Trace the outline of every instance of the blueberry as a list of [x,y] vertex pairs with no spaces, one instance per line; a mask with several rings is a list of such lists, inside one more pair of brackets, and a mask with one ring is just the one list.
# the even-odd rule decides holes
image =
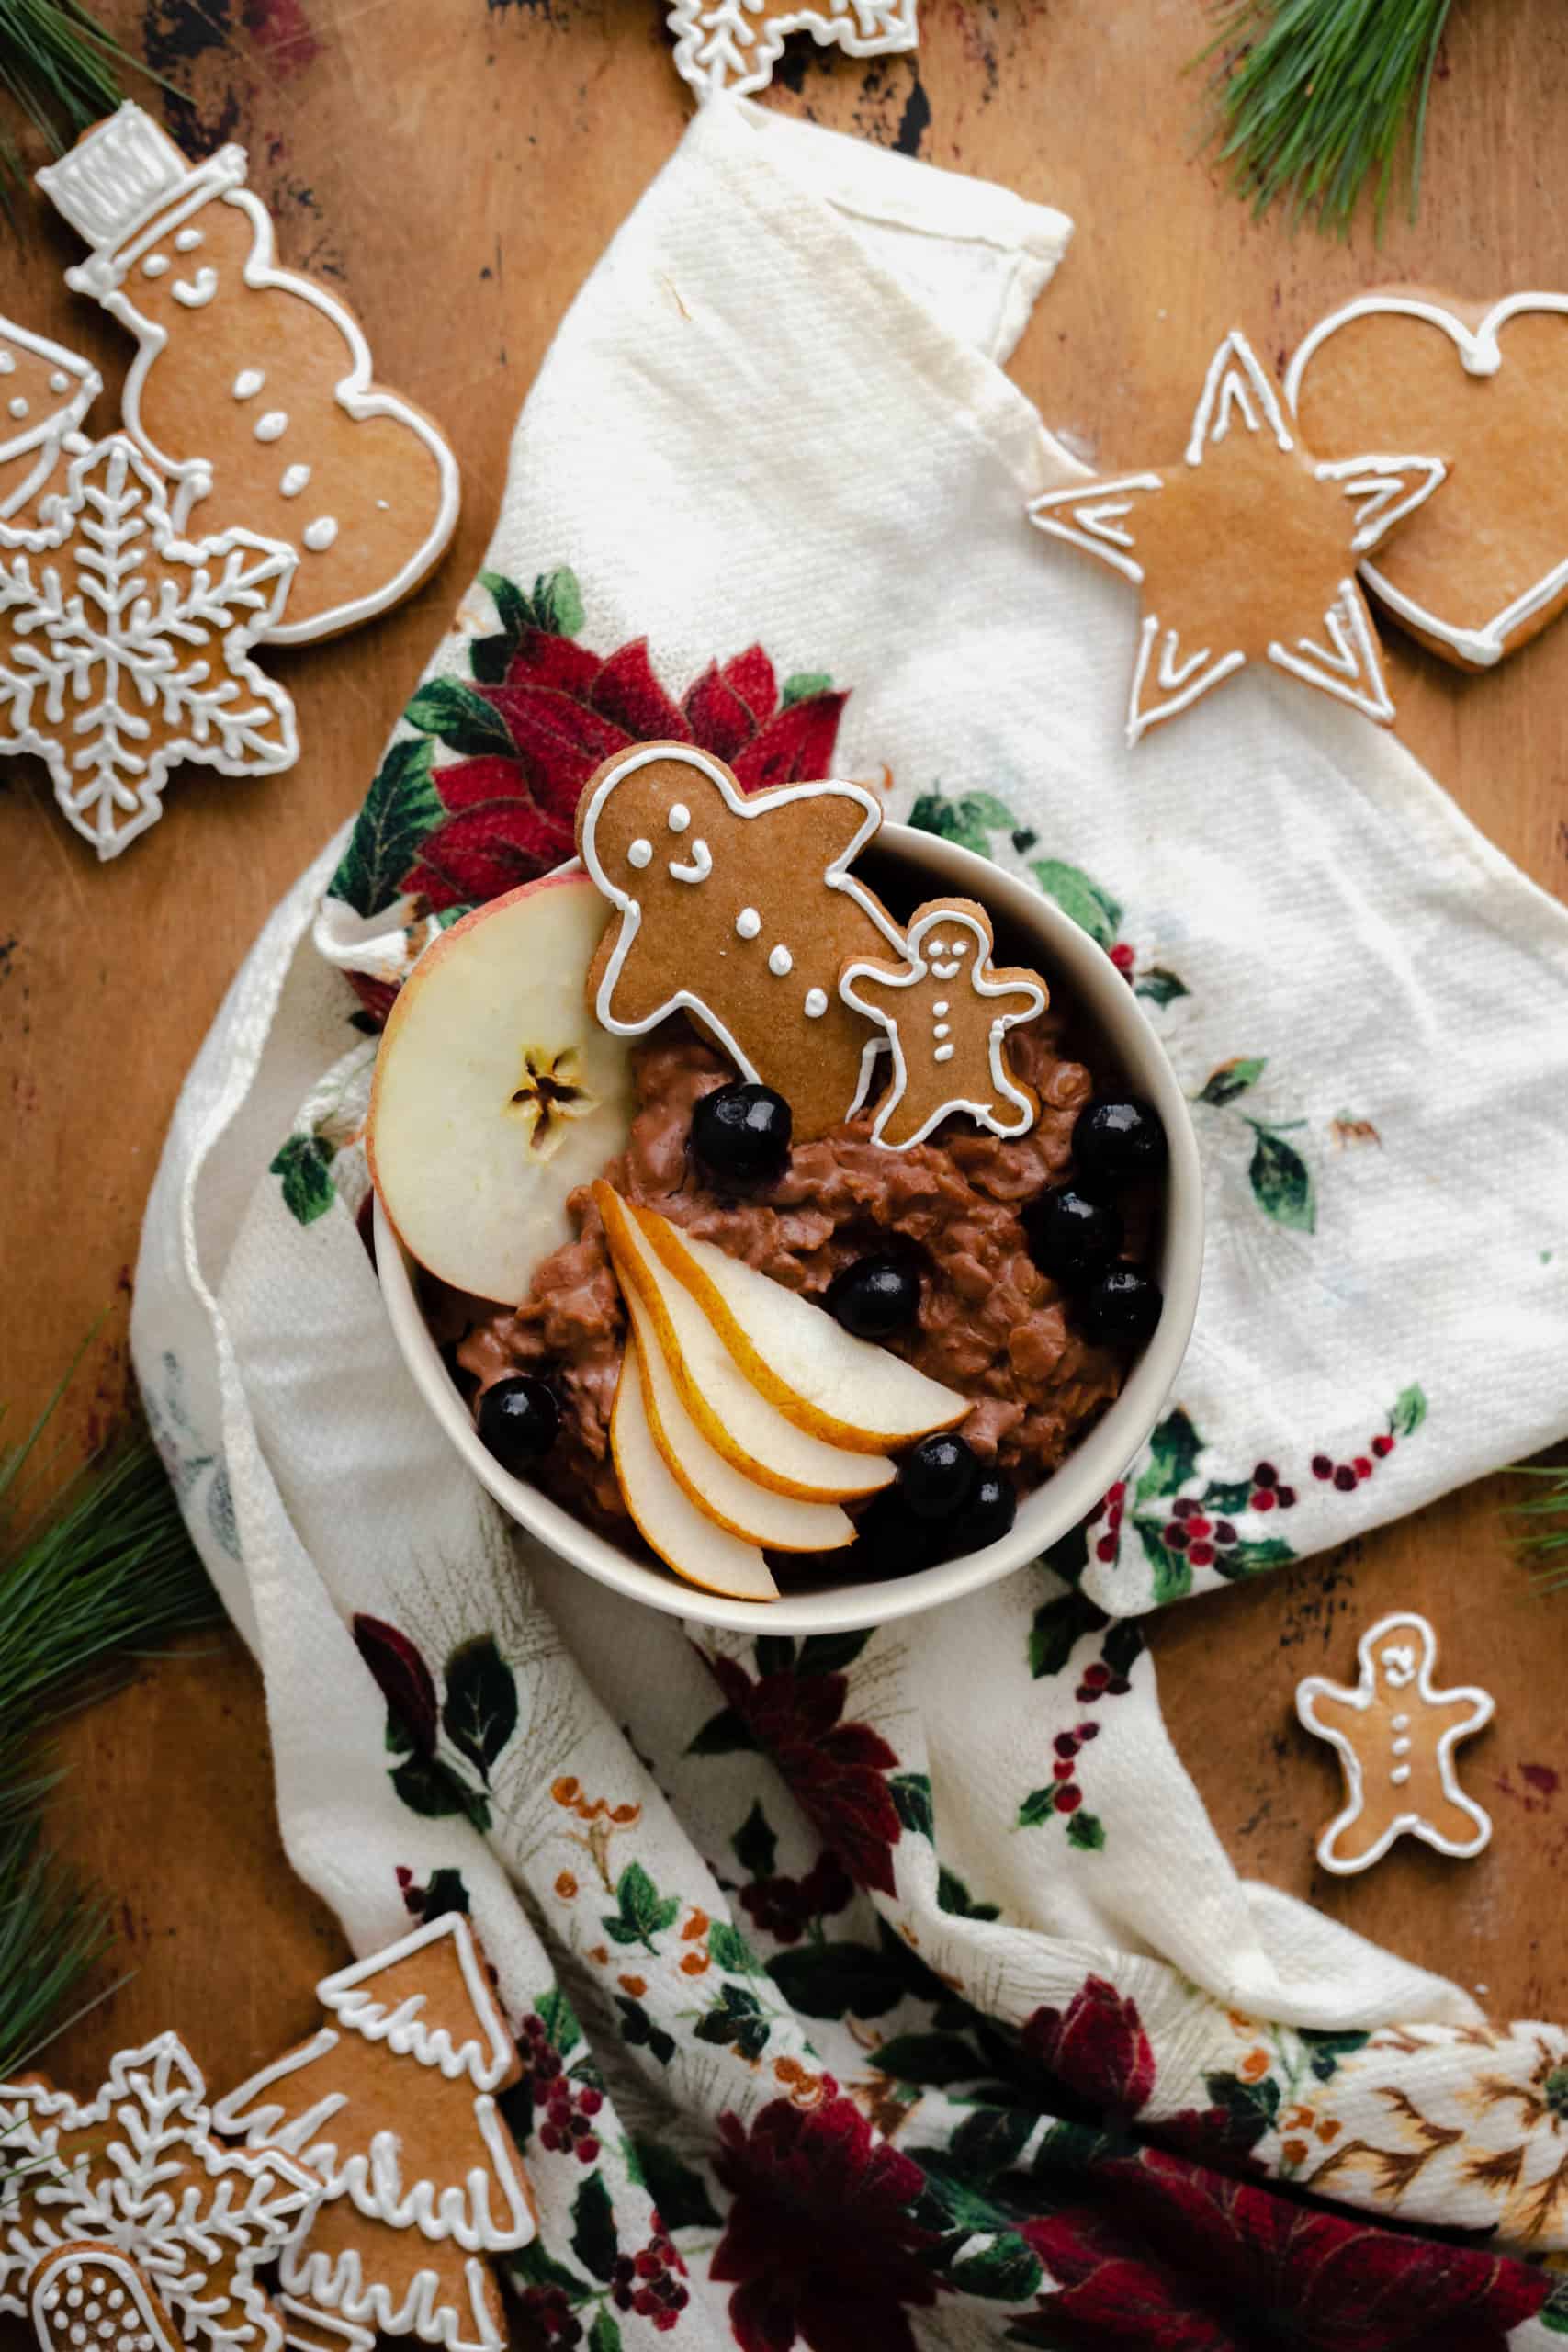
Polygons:
[[1159,1116],[1147,1100],[1097,1097],[1080,1114],[1074,1127],[1073,1150],[1079,1171],[1087,1175],[1115,1180],[1154,1173],[1166,1162],[1167,1140]]
[[781,1173],[789,1160],[793,1119],[788,1102],[773,1090],[755,1082],[735,1082],[707,1093],[696,1103],[692,1119],[692,1142],[705,1168],[721,1182],[745,1184],[771,1180]]
[[1110,1270],[1121,1250],[1123,1232],[1122,1216],[1113,1204],[1071,1186],[1046,1191],[1026,1208],[1023,1220],[1032,1255],[1043,1272],[1066,1283],[1090,1283]]
[[897,1483],[898,1495],[906,1508],[919,1519],[934,1521],[950,1520],[964,1509],[975,1487],[977,1475],[977,1460],[966,1441],[950,1432],[939,1432],[923,1439],[906,1454],[900,1465]]
[[534,1374],[507,1376],[489,1386],[479,1398],[477,1419],[480,1440],[505,1470],[521,1476],[551,1449],[558,1433],[560,1419],[559,1401],[547,1381]]
[[848,1561],[855,1576],[879,1578],[913,1574],[932,1565],[942,1556],[943,1531],[931,1521],[918,1518],[908,1509],[896,1486],[879,1492],[857,1521],[857,1539]]
[[1011,1530],[1017,1512],[1017,1497],[1010,1481],[992,1465],[982,1470],[958,1530],[964,1551],[977,1551],[1000,1539]]
[[824,1304],[843,1328],[853,1336],[867,1340],[882,1340],[911,1324],[919,1309],[921,1289],[919,1275],[907,1261],[892,1256],[863,1258],[844,1267],[829,1284]]
[[1140,1346],[1152,1335],[1159,1320],[1163,1304],[1160,1287],[1151,1277],[1132,1266],[1119,1266],[1105,1275],[1087,1295],[1082,1304],[1082,1318],[1089,1338],[1101,1344],[1125,1347]]

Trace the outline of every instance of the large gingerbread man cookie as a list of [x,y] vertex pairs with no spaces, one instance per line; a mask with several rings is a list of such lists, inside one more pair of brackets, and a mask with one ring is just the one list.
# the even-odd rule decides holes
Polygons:
[[615,756],[592,778],[578,807],[577,842],[587,872],[615,910],[589,970],[588,998],[604,1027],[619,1035],[640,1035],[672,1012],[685,1011],[750,1079],[771,1085],[790,1103],[795,1141],[817,1138],[845,1120],[865,1096],[881,1039],[860,1010],[839,996],[839,978],[845,964],[873,952],[903,951],[899,931],[875,897],[846,870],[880,825],[882,809],[869,789],[842,782],[808,783],[745,797],[722,761],[682,744],[656,741]]
[[275,266],[272,220],[245,183],[246,151],[231,144],[194,166],[148,114],[130,103],[86,132],[71,153],[37,174],[39,184],[95,251],[66,277],[130,330],[140,346],[124,390],[124,424],[152,459],[183,485],[185,507],[199,499],[198,530],[209,535],[234,526],[294,547],[299,560],[284,616],[267,633],[272,642],[300,642],[356,626],[413,591],[450,541],[458,512],[457,466],[441,432],[415,406],[372,380],[370,349],[353,312],[320,282]]
[[1452,1760],[1453,1747],[1490,1722],[1495,1702],[1475,1685],[1438,1690],[1432,1683],[1438,1646],[1431,1624],[1415,1612],[1397,1612],[1377,1622],[1359,1643],[1359,1682],[1353,1688],[1340,1687],[1314,1675],[1298,1685],[1295,1708],[1303,1725],[1337,1748],[1345,1780],[1346,1804],[1318,1839],[1317,1859],[1324,1868],[1339,1875],[1359,1872],[1377,1861],[1400,1835],[1409,1833],[1445,1855],[1469,1857],[1481,1851],[1492,1837],[1489,1815],[1459,1789]]
[[989,917],[979,902],[955,898],[928,901],[917,910],[908,929],[906,957],[894,968],[876,962],[853,962],[840,974],[840,995],[885,1030],[892,1048],[893,1076],[873,1125],[874,1139],[891,1149],[908,1149],[954,1113],[966,1114],[1000,1137],[1027,1134],[1038,1115],[1038,1099],[1010,1072],[1005,1044],[1007,1031],[1045,1010],[1049,992],[1034,972],[992,966],[993,934]]

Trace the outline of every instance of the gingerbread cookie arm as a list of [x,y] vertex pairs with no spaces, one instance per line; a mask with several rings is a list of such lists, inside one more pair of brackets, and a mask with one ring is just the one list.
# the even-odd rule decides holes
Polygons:
[[1391,1847],[1400,1831],[1397,1819],[1374,1835],[1365,1818],[1365,1783],[1363,1764],[1357,1735],[1365,1724],[1371,1700],[1319,1677],[1310,1677],[1298,1685],[1295,1702],[1298,1718],[1308,1731],[1330,1743],[1338,1757],[1345,1783],[1346,1804],[1320,1835],[1315,1849],[1319,1866],[1337,1875],[1354,1874],[1370,1867]]

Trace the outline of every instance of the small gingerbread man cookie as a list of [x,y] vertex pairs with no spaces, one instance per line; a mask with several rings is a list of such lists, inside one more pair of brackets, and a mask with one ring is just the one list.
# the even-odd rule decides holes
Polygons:
[[892,1048],[893,1078],[874,1122],[873,1138],[889,1149],[905,1149],[922,1140],[947,1116],[963,1112],[999,1137],[1026,1134],[1038,1116],[1039,1102],[1008,1069],[1006,1032],[1045,1010],[1049,991],[1032,971],[992,967],[993,931],[987,910],[976,901],[955,898],[928,901],[918,909],[908,931],[905,963],[897,968],[863,961],[848,965],[840,976],[840,995],[885,1030]]
[[1351,1690],[1314,1676],[1303,1680],[1296,1692],[1297,1716],[1306,1728],[1332,1744],[1338,1754],[1346,1782],[1347,1804],[1318,1839],[1317,1859],[1324,1868],[1339,1875],[1359,1872],[1377,1861],[1401,1834],[1409,1833],[1442,1853],[1464,1859],[1481,1852],[1492,1837],[1490,1815],[1459,1789],[1452,1764],[1452,1749],[1491,1720],[1495,1705],[1490,1694],[1472,1685],[1440,1691],[1432,1686],[1438,1645],[1431,1624],[1416,1613],[1400,1612],[1384,1617],[1362,1636],[1359,1645],[1359,1682]]

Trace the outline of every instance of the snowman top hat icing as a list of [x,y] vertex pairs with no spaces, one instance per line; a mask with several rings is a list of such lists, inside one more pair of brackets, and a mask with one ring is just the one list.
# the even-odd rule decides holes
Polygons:
[[137,255],[132,246],[138,232],[166,225],[173,209],[185,213],[246,179],[245,150],[231,143],[195,166],[156,121],[133,102],[92,127],[63,157],[36,173],[37,184],[94,251],[91,260],[66,272],[67,283],[76,289],[101,297],[119,282]]

